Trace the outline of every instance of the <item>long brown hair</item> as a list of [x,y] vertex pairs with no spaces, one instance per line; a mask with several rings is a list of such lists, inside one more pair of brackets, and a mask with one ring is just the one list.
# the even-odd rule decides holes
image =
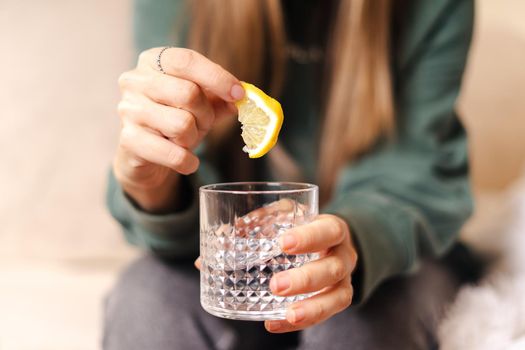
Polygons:
[[[339,170],[344,163],[354,159],[369,150],[382,136],[391,134],[394,127],[394,113],[390,67],[390,26],[392,18],[392,0],[340,0],[326,57],[328,70],[325,82],[326,92],[318,166],[318,182],[320,186],[322,204],[331,197]],[[188,40],[189,46],[201,52],[233,73],[239,78],[268,88],[271,94],[278,97],[283,84],[286,58],[285,54],[286,36],[280,0],[200,0],[189,2],[192,20]]]

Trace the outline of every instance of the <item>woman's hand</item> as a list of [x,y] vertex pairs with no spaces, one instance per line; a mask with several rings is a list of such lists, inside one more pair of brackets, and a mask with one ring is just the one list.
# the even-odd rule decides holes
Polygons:
[[310,262],[300,267],[281,272],[273,276],[270,282],[270,288],[275,295],[286,296],[315,292],[319,293],[307,299],[295,303],[288,308],[285,321],[266,321],[265,326],[268,331],[276,333],[281,333],[300,330],[322,322],[337,313],[345,309],[351,304],[353,293],[351,282],[351,274],[355,267],[357,259],[357,254],[351,239],[347,223],[339,217],[332,215],[320,215],[311,223],[296,227],[286,232],[281,239],[282,250],[288,254],[298,254],[320,252],[321,256],[319,260]]
[[118,109],[122,127],[116,156],[113,165],[115,176],[127,193],[137,201],[140,206],[147,210],[160,210],[168,206],[173,205],[179,174],[190,174],[197,170],[199,161],[192,151],[202,140],[217,119],[236,114],[236,109],[233,102],[244,97],[244,91],[236,78],[221,67],[194,51],[182,48],[170,48],[164,51],[161,58],[161,63],[166,74],[159,72],[156,61],[162,48],[156,48],[145,51],[141,54],[136,68],[121,75],[119,82],[122,94]]
[[[322,322],[335,314],[344,310],[351,304],[353,293],[351,282],[351,274],[356,266],[357,258],[357,253],[352,242],[348,226],[344,220],[334,215],[324,214],[318,216],[313,222],[290,229],[281,238],[282,251],[288,254],[320,253],[320,259],[308,263],[300,267],[287,270],[274,275],[270,282],[271,293],[282,296],[289,296],[306,293],[319,292],[313,296],[291,305],[287,311],[286,320],[278,321],[265,321],[265,326],[268,331],[276,333],[281,333],[300,330]],[[287,201],[278,201],[271,208],[286,209]],[[268,214],[269,207],[265,207],[249,214],[251,216],[262,212]],[[202,265],[200,256],[195,262],[195,266],[200,270]]]

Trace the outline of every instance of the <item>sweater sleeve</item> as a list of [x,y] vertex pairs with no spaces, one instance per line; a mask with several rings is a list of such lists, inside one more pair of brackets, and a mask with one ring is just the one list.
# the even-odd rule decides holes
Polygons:
[[[421,8],[413,28],[407,28],[405,51],[400,60],[404,62],[396,71],[397,137],[394,141],[380,145],[374,151],[352,164],[345,167],[340,175],[334,197],[323,211],[338,215],[347,221],[359,251],[359,263],[354,285],[356,292],[356,302],[364,301],[382,281],[392,276],[408,272],[416,268],[419,259],[424,256],[440,256],[453,244],[462,225],[471,213],[472,205],[468,177],[468,162],[465,132],[455,112],[455,103],[458,95],[471,38],[473,22],[473,2],[469,0],[454,0],[437,2],[432,0],[433,12]],[[446,3],[437,10],[435,3]],[[420,1],[418,7],[430,1]]]

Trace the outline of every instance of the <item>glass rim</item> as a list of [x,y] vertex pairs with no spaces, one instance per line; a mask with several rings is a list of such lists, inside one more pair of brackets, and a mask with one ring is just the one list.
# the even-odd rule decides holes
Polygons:
[[[199,188],[199,192],[210,193],[239,194],[245,194],[249,193],[254,194],[288,194],[309,192],[318,190],[318,186],[313,184],[308,183],[279,181],[272,182],[268,181],[247,181],[245,182],[226,182],[204,185]],[[277,189],[251,190],[232,189],[220,188],[223,187],[237,187],[248,186],[246,185],[271,186],[286,186],[295,187],[297,188]]]

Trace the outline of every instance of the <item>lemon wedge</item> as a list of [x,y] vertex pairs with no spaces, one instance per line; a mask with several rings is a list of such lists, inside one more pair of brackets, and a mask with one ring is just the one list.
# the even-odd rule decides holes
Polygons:
[[249,83],[241,82],[245,92],[245,97],[235,103],[238,109],[238,119],[241,124],[242,131],[241,136],[245,144],[242,151],[247,152],[250,158],[258,158],[266,154],[275,144],[284,119],[283,111],[279,102],[267,95],[260,89]]

